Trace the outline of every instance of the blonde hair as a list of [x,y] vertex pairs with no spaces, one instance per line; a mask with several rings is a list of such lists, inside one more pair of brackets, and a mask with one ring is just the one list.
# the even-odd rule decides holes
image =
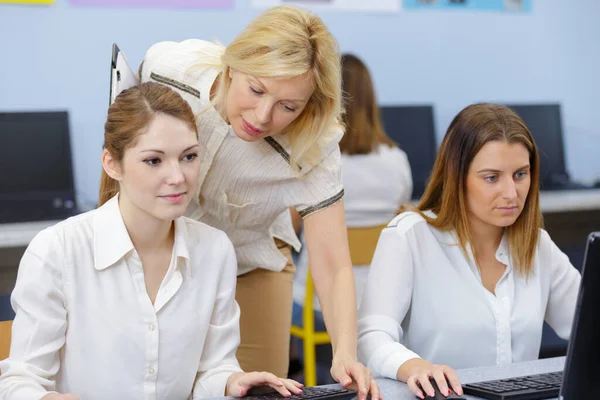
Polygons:
[[291,78],[308,74],[313,83],[314,91],[303,111],[282,133],[288,135],[291,145],[290,164],[295,172],[299,171],[301,161],[313,165],[319,162],[318,156],[323,143],[327,143],[331,135],[337,135],[341,126],[339,122],[342,108],[340,53],[338,44],[321,19],[316,15],[306,10],[291,6],[278,6],[267,10],[252,21],[225,49],[221,57],[221,71],[218,87],[213,100],[214,106],[221,115],[226,115],[226,98],[231,84],[230,69],[234,69],[246,74],[262,77]]
[[[156,113],[162,113],[186,122],[191,129],[197,134],[196,130],[194,113],[189,105],[177,92],[162,84],[151,82],[146,82],[125,90],[118,95],[113,104],[109,107],[105,128],[103,148],[107,150],[116,161],[122,162],[126,149],[135,146],[136,139],[141,135],[148,126]],[[98,207],[102,205],[116,195],[119,191],[119,182],[110,177],[103,169],[101,173],[101,180]]]
[[[507,107],[501,105],[484,103],[471,105],[462,110],[451,123],[439,149],[430,179],[422,198],[415,209],[431,225],[438,229],[446,231],[455,230],[461,247],[465,255],[467,243],[472,243],[467,214],[466,181],[468,170],[474,157],[486,143],[493,141],[503,141],[509,143],[519,143],[525,146],[529,152],[530,170],[530,187],[524,208],[514,224],[506,228],[510,250],[516,270],[526,276],[530,274],[539,236],[539,232],[542,227],[542,216],[539,204],[539,159],[537,147],[529,130],[520,117]],[[434,211],[438,218],[432,218],[423,213],[428,210]],[[476,262],[477,255],[471,245]]]
[[346,132],[340,143],[341,152],[349,155],[368,154],[377,150],[382,143],[392,148],[396,145],[387,135],[382,126],[377,102],[371,76],[367,67],[359,58],[351,54],[347,54],[342,56],[343,86],[343,92],[346,97],[346,108],[343,121],[346,128]]

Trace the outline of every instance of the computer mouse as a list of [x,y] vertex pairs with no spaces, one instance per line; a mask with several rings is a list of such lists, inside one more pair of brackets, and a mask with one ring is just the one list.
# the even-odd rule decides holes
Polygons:
[[444,396],[441,392],[436,382],[433,378],[432,379],[431,377],[430,382],[434,389],[435,393],[433,397],[429,396],[425,392],[425,399],[428,400],[443,400],[448,399],[453,400],[451,399],[458,400],[466,400],[466,398],[456,394],[452,389],[451,392],[448,396]]

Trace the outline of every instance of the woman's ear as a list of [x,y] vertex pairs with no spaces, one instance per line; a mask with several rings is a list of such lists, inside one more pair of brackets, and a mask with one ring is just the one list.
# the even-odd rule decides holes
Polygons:
[[120,164],[110,153],[107,149],[104,149],[102,153],[102,166],[107,175],[113,179],[117,181],[122,181],[122,173]]

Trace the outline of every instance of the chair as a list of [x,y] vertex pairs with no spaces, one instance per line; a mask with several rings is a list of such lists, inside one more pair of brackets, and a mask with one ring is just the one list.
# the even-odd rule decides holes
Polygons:
[[[291,326],[291,335],[303,340],[304,369],[305,386],[315,386],[317,383],[316,360],[316,345],[327,344],[331,343],[330,338],[327,332],[316,332],[314,326],[314,310],[313,306],[314,290],[314,286],[309,267],[307,274],[305,293],[305,298],[303,306],[302,327],[294,325]],[[350,257],[353,265],[370,265],[380,233],[386,225],[379,226],[360,228],[348,228],[348,240],[350,251]]]
[[0,321],[0,360],[6,359],[9,355],[11,339],[12,329],[12,321]]

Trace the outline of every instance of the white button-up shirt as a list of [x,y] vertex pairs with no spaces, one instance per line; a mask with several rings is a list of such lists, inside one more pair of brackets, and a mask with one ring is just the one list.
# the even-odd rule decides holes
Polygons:
[[541,231],[530,277],[519,275],[513,267],[506,237],[502,240],[495,258],[507,266],[505,272],[497,284],[494,296],[483,286],[481,276],[470,252],[468,259],[461,250],[454,232],[442,232],[432,227],[417,213],[405,212],[394,219],[382,233],[374,257],[359,313],[359,358],[375,375],[396,379],[397,370],[405,361],[419,356],[433,363],[446,364],[456,369],[462,368],[505,364],[538,358],[544,319],[563,338],[569,338],[581,275],[552,241],[546,231]]
[[74,393],[83,400],[128,399],[194,399],[224,395],[227,378],[239,369],[235,354],[239,341],[239,308],[235,300],[236,264],[233,246],[224,233],[202,223],[182,217],[175,221],[175,240],[170,264],[153,304],[147,294],[141,262],[128,234],[119,210],[118,199],[115,197],[100,208],[69,219],[43,231],[32,240],[21,261],[17,281],[11,300],[15,312],[10,357],[0,362],[0,400],[37,400],[51,391]]
[[201,150],[200,158],[201,166],[198,189],[185,215],[225,231],[234,244],[239,265],[238,274],[243,274],[257,268],[281,271],[289,261],[277,248],[273,239],[278,238],[292,245],[299,251],[300,244],[291,224],[289,208],[294,206],[303,217],[337,203],[343,196],[339,142],[343,134],[341,128],[334,125],[320,140],[320,157],[317,165],[301,164],[300,176],[296,175],[290,166],[291,143],[288,135],[282,134],[252,142],[245,141],[237,137],[230,126],[221,117],[210,103],[210,90],[220,71],[219,66],[223,47],[201,40],[192,39],[181,42],[161,42],[154,45],[148,50],[140,70],[141,81],[154,81],[167,85],[178,92],[189,104],[198,117],[196,122]]

